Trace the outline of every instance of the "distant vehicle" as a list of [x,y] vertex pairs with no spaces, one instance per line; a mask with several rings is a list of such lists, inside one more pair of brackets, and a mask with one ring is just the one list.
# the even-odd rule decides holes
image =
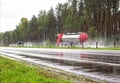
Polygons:
[[71,47],[74,42],[78,42],[82,43],[87,41],[88,40],[88,36],[87,33],[83,32],[79,32],[77,33],[70,33],[62,34],[64,33],[60,34],[57,34],[56,41],[56,42],[58,46],[63,42],[65,42],[70,43]]
[[24,46],[24,42],[21,42],[21,41],[17,43],[17,46]]

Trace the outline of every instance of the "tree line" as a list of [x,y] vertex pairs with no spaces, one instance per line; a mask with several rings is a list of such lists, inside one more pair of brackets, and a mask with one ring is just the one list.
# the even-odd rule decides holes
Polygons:
[[120,38],[120,0],[68,0],[67,2],[62,4],[60,3],[57,4],[55,9],[51,8],[49,11],[41,10],[38,15],[38,16],[33,15],[31,19],[29,20],[26,18],[25,17],[21,18],[20,22],[16,27],[16,29],[12,31],[8,31],[4,33],[0,33],[0,44],[3,45],[7,45],[18,42],[18,41],[29,42],[27,41],[34,42],[40,42],[49,40],[51,42],[55,42],[56,35],[59,33],[78,32],[84,32],[88,33],[89,37],[89,39],[103,39],[110,42],[115,40],[119,40]]

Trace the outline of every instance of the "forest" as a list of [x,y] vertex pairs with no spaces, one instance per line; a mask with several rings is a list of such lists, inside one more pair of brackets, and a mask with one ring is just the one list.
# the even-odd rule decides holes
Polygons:
[[44,41],[55,42],[56,38],[56,35],[59,33],[84,32],[86,32],[89,36],[89,40],[103,40],[107,43],[109,43],[115,41],[120,41],[120,0],[68,0],[67,2],[63,4],[59,3],[56,6],[56,8],[52,8],[52,6],[49,11],[44,10],[40,10],[39,14],[36,17],[35,15],[31,16],[31,19],[29,20],[25,17],[21,18],[19,24],[16,24],[16,28],[12,31],[8,31],[3,33],[0,33],[0,45],[4,46],[2,45],[8,46],[9,44],[16,43],[20,41],[27,42],[42,42]]

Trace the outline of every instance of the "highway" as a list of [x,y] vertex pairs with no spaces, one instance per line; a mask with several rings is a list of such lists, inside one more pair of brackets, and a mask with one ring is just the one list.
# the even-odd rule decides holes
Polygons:
[[41,48],[20,48],[4,47],[0,47],[0,54],[6,57],[8,57],[13,58],[18,60],[22,60],[33,63],[38,64],[39,64],[51,67],[73,73],[80,75],[86,76],[89,77],[96,79],[104,80],[109,82],[112,83],[120,83],[120,51],[118,50],[83,50],[69,49],[65,49]]

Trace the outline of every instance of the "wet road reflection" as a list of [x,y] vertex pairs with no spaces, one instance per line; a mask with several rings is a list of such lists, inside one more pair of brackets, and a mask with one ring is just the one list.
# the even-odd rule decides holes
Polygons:
[[91,59],[95,61],[107,62],[112,63],[120,64],[120,56],[108,55],[100,55],[100,57],[98,53],[98,55],[88,54],[82,54],[81,53],[80,58],[86,58],[90,60]]
[[67,61],[60,59],[53,59],[45,58],[37,57],[31,56],[33,57],[29,56],[28,56],[22,55],[26,57],[24,58],[35,58],[38,62],[40,60],[44,60],[48,62],[59,63],[59,65],[73,66],[76,67],[72,70],[79,70],[83,69],[87,72],[99,72],[103,74],[109,74],[107,73],[112,74],[120,75],[120,67],[109,66],[105,65],[106,66],[96,64],[88,63],[81,63],[73,61],[69,61],[65,60]]
[[[104,77],[105,79],[107,75],[108,78],[106,79],[109,79],[109,77],[114,79],[117,81],[115,83],[119,83],[120,79],[119,81],[120,75],[120,67],[116,67],[112,66],[103,65],[88,63],[81,63],[73,61],[69,61],[60,59],[53,59],[45,58],[35,57],[25,56],[25,58],[35,58],[37,62],[38,61],[41,61],[42,60],[47,62],[45,63],[52,64],[54,63],[55,66],[55,64],[61,66],[65,66],[69,68],[69,66],[71,66],[73,67],[69,70],[77,71],[78,72],[83,71],[88,73],[92,73],[90,74],[94,73],[94,75],[99,75],[100,77],[98,78]],[[111,82],[113,83],[115,82],[113,81]],[[112,81],[108,81],[110,82]]]
[[19,49],[9,49],[5,50],[2,50],[2,52],[9,54],[14,54],[16,56],[20,56],[26,60],[30,59],[34,61],[39,62],[40,65],[42,63],[40,62],[47,64],[48,66],[53,65],[53,67],[57,68],[61,68],[61,69],[70,71],[77,74],[88,76],[99,79],[109,81],[107,82],[114,83],[120,83],[120,53],[119,51],[111,53],[110,53],[106,51],[99,52],[89,51],[71,51],[73,52],[62,51],[56,50],[58,51],[48,50],[49,51],[43,50],[35,50],[23,49],[25,50]]

